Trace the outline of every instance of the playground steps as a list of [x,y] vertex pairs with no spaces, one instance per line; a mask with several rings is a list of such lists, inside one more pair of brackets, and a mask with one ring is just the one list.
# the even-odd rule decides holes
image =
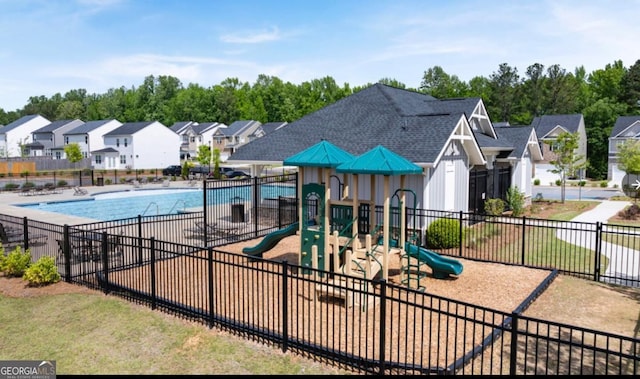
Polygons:
[[367,307],[375,305],[379,301],[379,297],[369,293],[370,283],[355,281],[345,278],[341,278],[337,279],[329,279],[326,283],[316,285],[316,298],[335,298],[343,300],[346,308],[356,307],[354,306],[362,307],[363,312]]

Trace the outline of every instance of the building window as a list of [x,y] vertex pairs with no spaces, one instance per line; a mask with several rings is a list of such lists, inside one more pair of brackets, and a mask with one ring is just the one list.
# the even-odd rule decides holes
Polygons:
[[126,155],[120,155],[120,164],[124,164],[128,163],[126,161]]
[[119,147],[120,146],[120,142],[119,138],[117,139],[116,140],[116,147]]
[[201,142],[202,142],[202,136],[198,136],[198,141]]
[[100,164],[102,163],[102,159],[101,155],[96,155],[95,158],[95,164]]
[[88,144],[88,136],[85,136],[85,144]]
[[61,152],[57,151],[55,153],[55,159],[60,160],[61,158]]
[[65,145],[69,144],[69,138],[67,137],[65,137]]
[[128,145],[128,139],[126,138],[124,138],[124,147],[127,147]]
[[84,158],[87,158],[88,156],[87,152],[84,152],[83,150],[82,154]]
[[190,142],[193,143],[195,142],[195,137],[193,136],[190,137]]

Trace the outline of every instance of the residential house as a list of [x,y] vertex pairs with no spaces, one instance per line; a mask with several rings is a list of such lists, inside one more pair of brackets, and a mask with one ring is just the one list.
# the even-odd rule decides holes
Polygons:
[[245,120],[241,121],[235,121],[226,128],[219,128],[213,135],[212,149],[219,149],[222,161],[226,161],[239,147],[249,142],[251,135],[262,125],[259,121],[251,120]]
[[[556,168],[551,162],[557,158],[556,152],[558,147],[555,141],[562,132],[577,133],[579,137],[578,144],[575,154],[586,159],[587,155],[587,139],[584,119],[582,114],[561,114],[559,115],[545,115],[533,118],[531,125],[535,130],[540,141],[540,145],[543,156],[543,162],[536,163],[534,173],[534,177],[545,184],[554,184],[556,180],[560,179],[559,175],[550,172]],[[584,178],[585,170],[580,170],[580,172],[576,173],[576,177]]]
[[[403,184],[400,178],[393,176],[389,178],[392,189],[413,192],[415,199],[408,195],[409,206],[434,210],[483,212],[485,199],[503,196],[508,188],[516,185],[530,197],[531,185],[527,183],[527,176],[530,182],[532,162],[540,159],[541,155],[534,130],[528,127],[496,132],[480,98],[453,99],[439,100],[430,96],[377,83],[250,142],[238,149],[230,159],[229,163],[250,165],[253,176],[257,174],[266,166],[282,164],[284,160],[324,140],[355,156],[361,155],[380,145],[421,167],[424,171],[419,175],[407,175]],[[381,204],[383,188],[371,188],[369,175],[358,175],[360,198],[369,198],[375,191],[376,203]],[[340,174],[331,175],[332,196],[340,193],[340,186],[350,179]],[[322,180],[314,170],[305,170],[303,182]]]
[[[95,151],[103,149],[105,147],[103,137],[103,135],[122,125],[122,123],[115,119],[107,119],[105,120],[89,121],[63,134],[65,140],[65,144],[76,143],[78,144],[84,158],[92,157],[91,161],[94,162],[96,158],[91,156],[91,151]],[[102,157],[100,157],[96,160],[101,163]]]
[[40,115],[27,115],[0,128],[0,156],[5,157],[21,157],[24,153],[22,150],[25,145],[33,142],[32,137],[33,132],[51,123],[52,122]]
[[75,128],[84,124],[84,121],[77,119],[73,120],[60,120],[54,121],[43,127],[36,130],[32,133],[32,143],[26,145],[27,155],[32,156],[50,156],[54,159],[60,160],[65,158],[64,147],[67,143],[63,135],[67,132]]
[[631,139],[640,140],[640,115],[633,115],[631,116],[619,116],[616,121],[613,127],[609,138],[608,151],[608,174],[607,178],[609,181],[611,186],[615,185],[622,186],[626,173],[619,168],[617,158],[618,147],[627,140]]
[[104,143],[104,148],[90,152],[93,157],[93,165],[95,169],[150,169],[166,167],[170,165],[176,165],[180,163],[180,136],[166,126],[157,121],[148,121],[144,122],[137,122],[125,123],[103,135]]
[[227,128],[225,124],[216,122],[200,123],[190,121],[173,123],[175,124],[169,128],[181,136],[180,157],[182,159],[192,159],[196,157],[200,146],[205,145],[213,149],[213,134],[220,128]]
[[249,142],[255,139],[262,137],[267,134],[279,129],[287,125],[287,122],[269,122],[262,125],[255,130],[252,134],[247,137]]
[[[437,99],[420,93],[399,89],[378,83],[342,99],[243,146],[236,151],[229,162],[236,164],[250,164],[254,175],[268,165],[282,164],[284,160],[324,140],[356,157],[380,145],[423,168],[422,175],[408,175],[402,185],[398,177],[390,177],[390,188],[397,190],[411,190],[415,195],[408,205],[427,209],[464,210],[468,208],[469,167],[485,164],[485,160],[475,138],[467,117],[462,111],[446,113],[432,111],[426,103]],[[360,198],[370,198],[375,191],[375,203],[382,204],[382,188],[372,188],[370,175],[358,175]],[[344,175],[336,173],[331,181],[331,194],[339,194],[341,185],[350,179]],[[302,182],[323,181],[315,170],[305,170]]]

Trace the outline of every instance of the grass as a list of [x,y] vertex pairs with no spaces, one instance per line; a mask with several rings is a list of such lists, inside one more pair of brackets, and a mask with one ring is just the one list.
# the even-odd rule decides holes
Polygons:
[[206,327],[201,324],[192,323],[115,298],[100,295],[74,294],[18,298],[0,297],[0,322],[2,326],[0,350],[0,360],[56,360],[58,374],[86,375],[97,374],[213,374],[217,375],[234,374],[246,375],[251,374],[283,375],[298,374],[346,374],[340,370],[287,353],[283,353],[275,347],[256,343]]

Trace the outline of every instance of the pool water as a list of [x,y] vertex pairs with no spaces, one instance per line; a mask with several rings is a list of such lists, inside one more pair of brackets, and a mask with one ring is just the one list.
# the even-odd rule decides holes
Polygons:
[[[136,190],[112,192],[94,195],[90,199],[24,204],[19,205],[28,208],[88,218],[104,221],[115,220],[135,217],[139,215],[148,216],[175,214],[182,212],[190,208],[203,208],[203,189],[157,189],[155,190]],[[238,200],[251,200],[251,186],[236,186],[227,188],[209,189],[207,193],[207,204],[223,204]],[[295,196],[295,188],[289,187],[265,185],[261,187],[262,198],[276,198],[280,196]]]

